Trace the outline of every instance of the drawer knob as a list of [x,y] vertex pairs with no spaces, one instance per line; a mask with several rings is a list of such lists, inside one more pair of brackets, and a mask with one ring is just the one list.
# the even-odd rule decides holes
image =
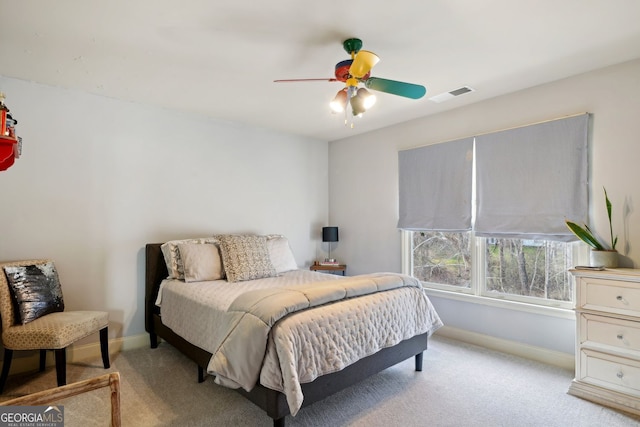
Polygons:
[[620,379],[622,379],[624,376],[625,375],[621,372],[618,372],[616,376]]
[[622,295],[618,295],[616,298],[616,300],[625,304],[626,305],[628,305],[628,303]]
[[624,336],[623,338],[623,334],[618,334],[617,337],[617,339],[622,340],[623,340]]

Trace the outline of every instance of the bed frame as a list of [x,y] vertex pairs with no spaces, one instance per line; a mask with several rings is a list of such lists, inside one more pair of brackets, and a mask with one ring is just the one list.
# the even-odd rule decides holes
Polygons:
[[[302,384],[304,399],[303,407],[320,400],[415,355],[415,371],[422,371],[423,351],[427,349],[428,334],[424,333],[403,341],[392,347],[386,348],[351,365],[338,372],[322,376],[310,383]],[[150,243],[146,245],[145,308],[145,329],[149,333],[151,348],[158,348],[159,337],[171,344],[196,363],[198,368],[198,382],[205,381],[204,373],[212,354],[188,342],[162,323],[160,309],[155,304],[160,284],[169,275],[160,247],[162,243]],[[258,384],[249,393],[242,389],[236,390],[265,411],[274,421],[274,427],[284,427],[286,415],[290,414],[285,395],[281,393]]]

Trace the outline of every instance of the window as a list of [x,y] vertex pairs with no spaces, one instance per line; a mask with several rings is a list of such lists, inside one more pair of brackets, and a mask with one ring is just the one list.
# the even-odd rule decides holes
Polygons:
[[412,268],[411,275],[424,282],[436,285],[440,285],[445,288],[450,287],[462,289],[471,289],[471,269],[472,263],[470,241],[471,232],[447,232],[429,231],[419,232],[412,232]]
[[537,298],[549,301],[571,301],[573,293],[568,274],[568,270],[571,266],[571,248],[568,243],[541,240],[503,239],[485,239],[486,255],[484,264],[485,274],[486,294],[498,296],[503,295],[518,296],[528,298]]
[[574,244],[547,240],[505,239],[476,237],[473,232],[404,231],[412,237],[406,240],[410,246],[404,253],[410,255],[410,274],[422,281],[426,287],[493,298],[512,300],[527,303],[565,308],[571,308],[573,293],[572,281],[567,270],[575,264]]
[[472,295],[569,308],[574,297],[568,270],[575,263],[574,236],[564,223],[568,217],[586,223],[587,204],[587,144],[589,114],[581,115],[400,151],[398,156],[399,178],[399,228],[404,230],[403,261],[406,272],[418,278],[430,287]]

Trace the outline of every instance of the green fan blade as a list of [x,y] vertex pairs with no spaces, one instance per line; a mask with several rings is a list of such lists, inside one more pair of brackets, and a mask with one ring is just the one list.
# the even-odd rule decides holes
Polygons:
[[363,82],[367,88],[374,90],[388,93],[413,99],[418,99],[424,96],[426,92],[425,86],[375,77],[370,77]]

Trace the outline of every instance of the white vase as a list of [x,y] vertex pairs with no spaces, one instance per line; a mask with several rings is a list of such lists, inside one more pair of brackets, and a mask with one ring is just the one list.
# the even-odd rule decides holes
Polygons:
[[595,267],[616,268],[618,265],[618,252],[614,250],[591,250],[590,255],[590,266]]

